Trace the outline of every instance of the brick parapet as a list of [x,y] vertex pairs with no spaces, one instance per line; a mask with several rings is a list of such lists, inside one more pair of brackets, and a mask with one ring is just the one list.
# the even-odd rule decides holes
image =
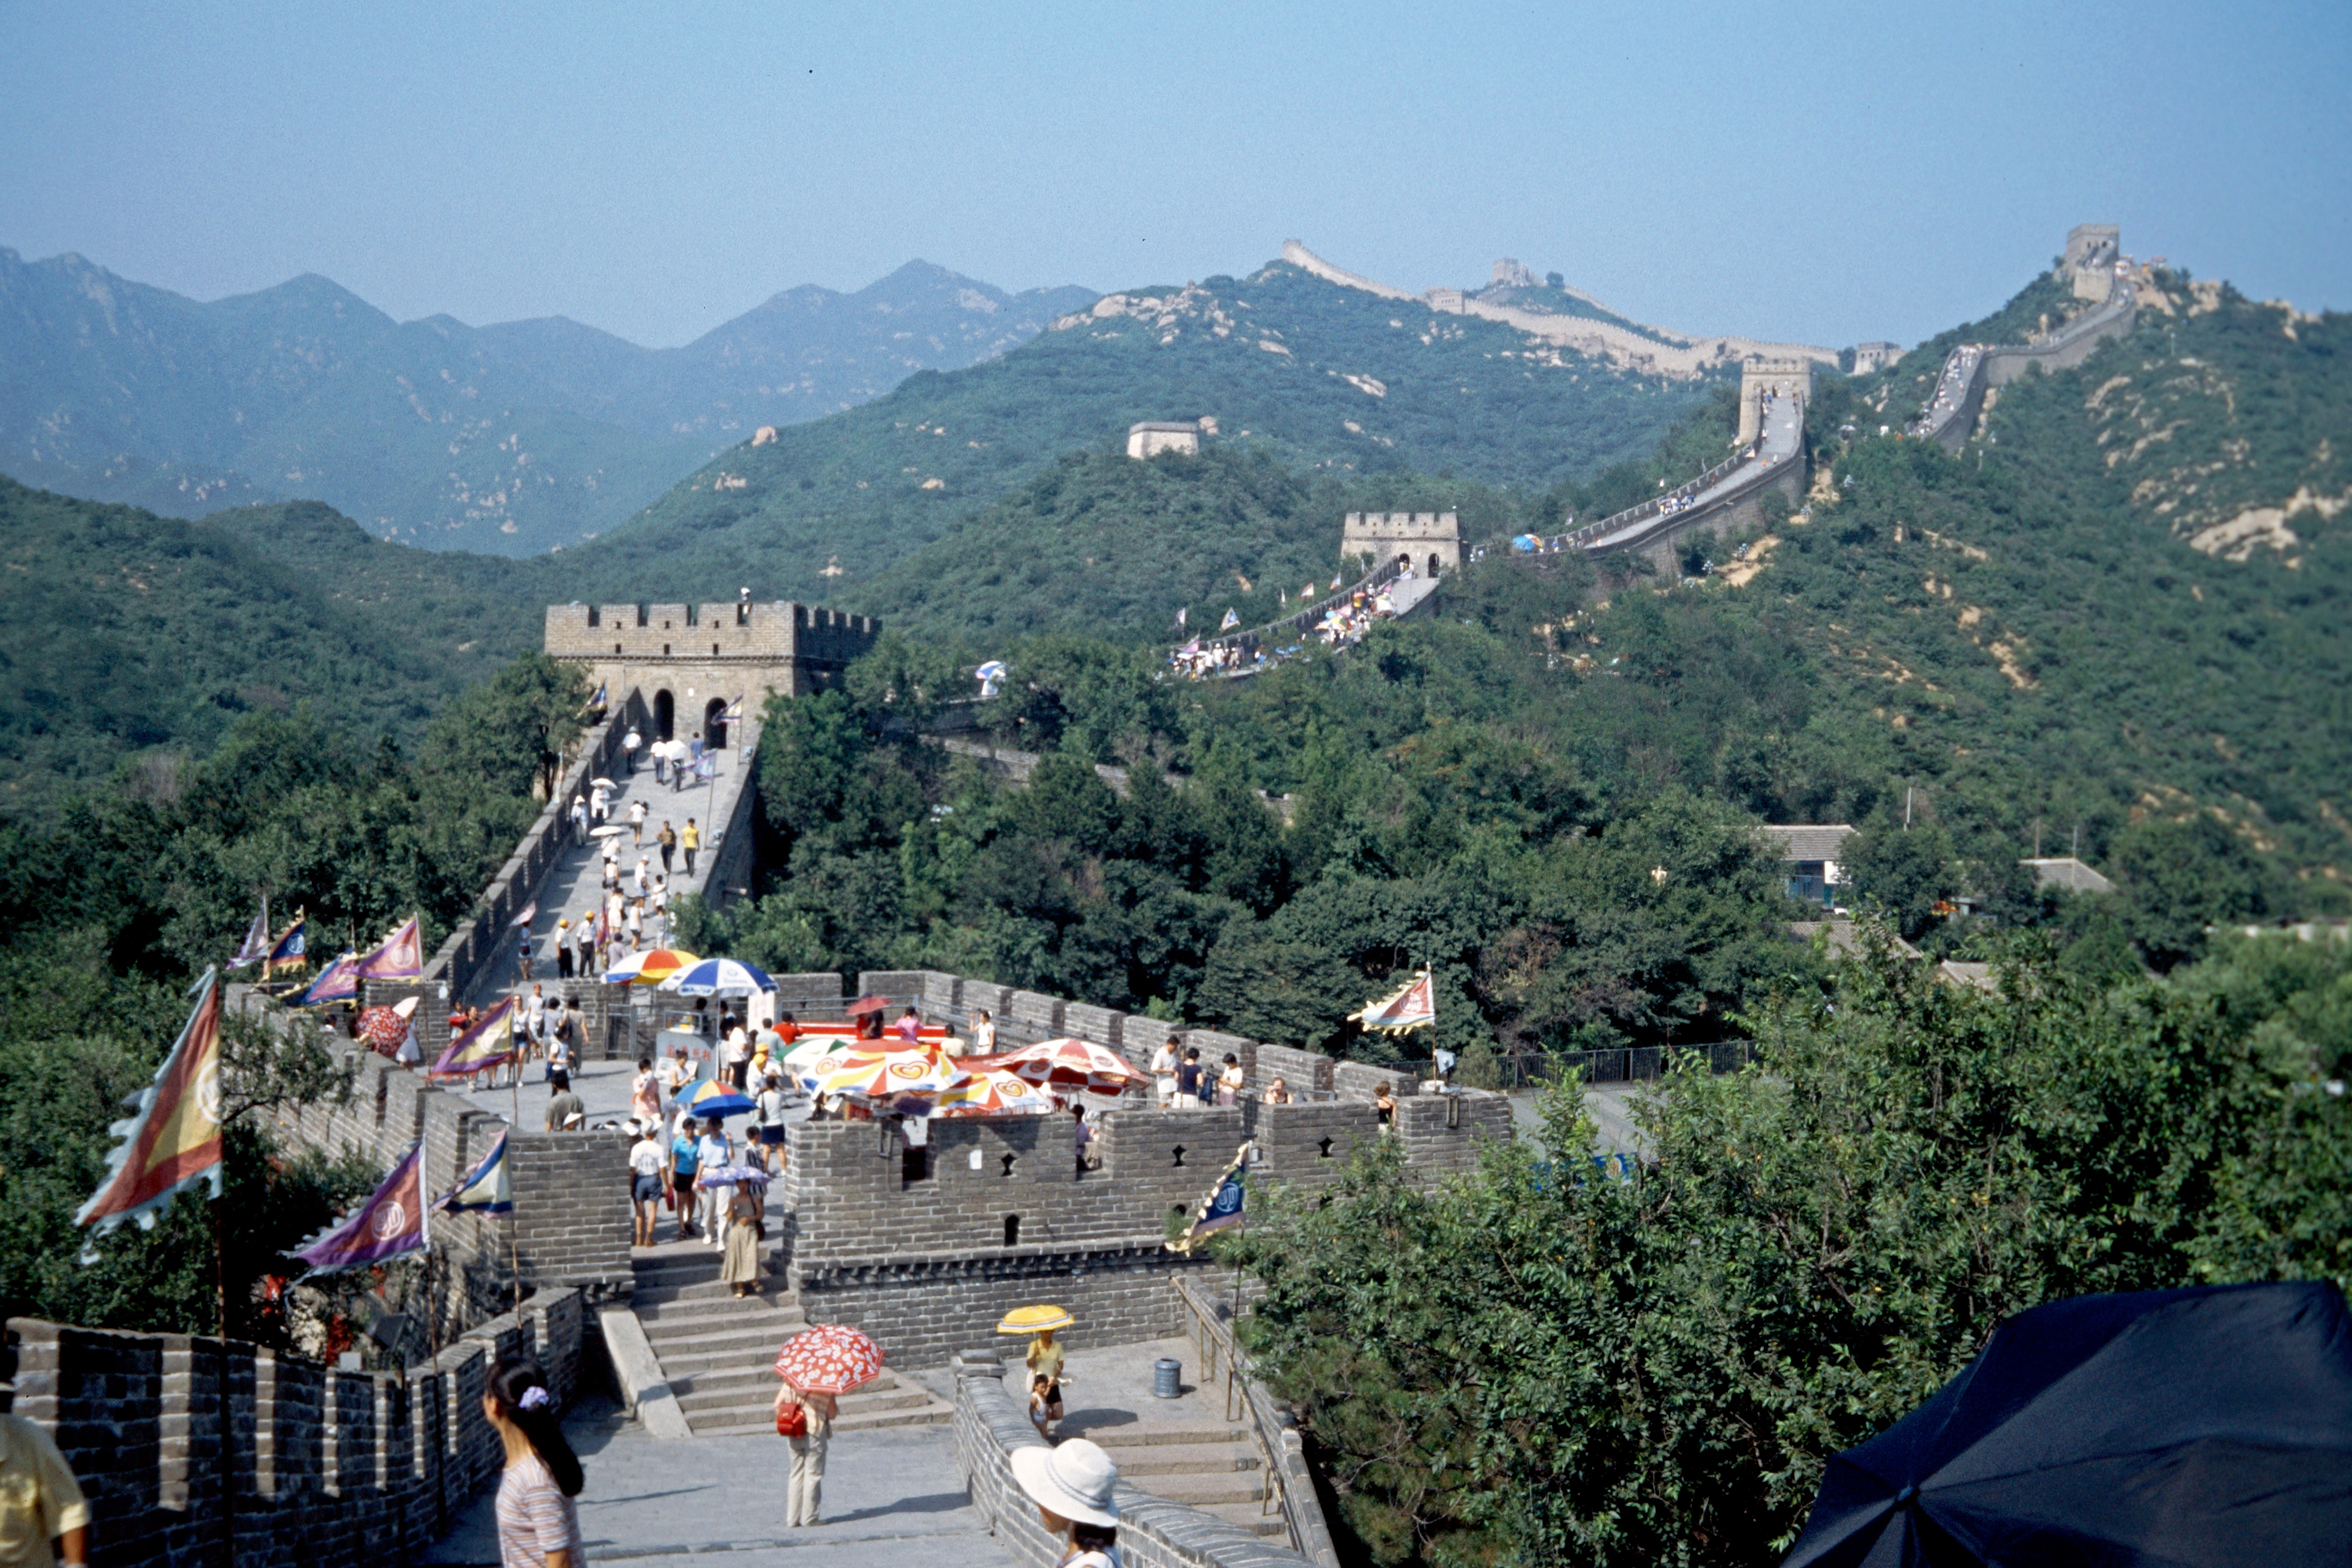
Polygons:
[[416,1560],[503,1466],[503,1447],[480,1412],[479,1394],[491,1354],[527,1348],[548,1365],[552,1393],[568,1402],[583,1384],[581,1301],[576,1292],[545,1292],[527,1302],[520,1327],[511,1315],[483,1324],[427,1364],[404,1372],[347,1373],[218,1338],[85,1329],[26,1319],[10,1322],[20,1352],[14,1411],[47,1429],[75,1472],[93,1510],[90,1562],[100,1568],[211,1568],[223,1561],[223,1521],[234,1519],[234,1563],[265,1568],[294,1561],[331,1568]]

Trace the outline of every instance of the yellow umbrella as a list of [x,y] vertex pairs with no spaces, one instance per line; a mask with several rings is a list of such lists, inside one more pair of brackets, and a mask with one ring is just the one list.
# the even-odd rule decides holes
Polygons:
[[1029,1335],[1072,1326],[1076,1319],[1065,1309],[1057,1305],[1039,1304],[1017,1308],[1006,1314],[997,1325],[996,1333],[1011,1335]]

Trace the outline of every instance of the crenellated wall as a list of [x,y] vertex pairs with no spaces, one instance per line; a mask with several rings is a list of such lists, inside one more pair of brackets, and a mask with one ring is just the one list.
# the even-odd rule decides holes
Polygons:
[[[480,1394],[492,1362],[501,1354],[527,1353],[543,1362],[560,1404],[603,1374],[584,1348],[583,1303],[578,1292],[551,1291],[527,1300],[520,1321],[509,1312],[468,1331],[433,1361],[401,1373],[345,1373],[235,1341],[84,1329],[25,1319],[9,1322],[19,1350],[14,1411],[47,1429],[76,1474],[92,1509],[90,1563],[97,1568],[215,1568],[226,1560],[253,1567],[357,1568],[416,1560],[503,1466],[503,1447],[481,1413]],[[223,1553],[225,1529],[233,1529],[233,1554]]]

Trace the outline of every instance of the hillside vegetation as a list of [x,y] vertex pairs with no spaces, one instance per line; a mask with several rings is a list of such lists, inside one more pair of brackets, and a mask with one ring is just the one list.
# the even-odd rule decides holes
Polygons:
[[1543,344],[1508,327],[1328,283],[1278,262],[1248,278],[1108,296],[1005,357],[957,374],[919,374],[877,403],[724,453],[624,529],[568,554],[600,595],[699,594],[710,582],[747,579],[783,597],[853,599],[897,562],[952,531],[1069,452],[1121,441],[1134,421],[1207,416],[1216,423],[1210,445],[1264,454],[1295,469],[1340,475],[1420,471],[1538,493],[1647,452],[1676,418],[1708,395],[1706,384],[1643,377]]
[[211,522],[187,522],[122,507],[59,497],[0,479],[0,814],[47,813],[63,787],[102,780],[123,757],[164,745],[204,755],[241,715],[307,705],[367,735],[415,738],[454,694],[510,656],[540,612],[520,595],[503,595],[486,567],[378,543],[349,521],[310,503],[234,513]]

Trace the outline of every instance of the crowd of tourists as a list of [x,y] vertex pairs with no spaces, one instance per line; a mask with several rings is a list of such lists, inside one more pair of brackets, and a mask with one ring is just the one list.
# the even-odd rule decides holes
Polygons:
[[[1182,679],[1197,680],[1253,672],[1298,655],[1310,640],[1332,647],[1350,646],[1360,641],[1378,621],[1394,617],[1396,607],[1388,587],[1373,590],[1359,589],[1328,605],[1320,617],[1301,627],[1294,620],[1276,624],[1285,632],[1296,630],[1301,640],[1288,646],[1266,647],[1271,633],[1264,629],[1246,637],[1208,644],[1197,637],[1169,655],[1170,670]],[[1414,569],[1408,563],[1396,581],[1411,579]]]

